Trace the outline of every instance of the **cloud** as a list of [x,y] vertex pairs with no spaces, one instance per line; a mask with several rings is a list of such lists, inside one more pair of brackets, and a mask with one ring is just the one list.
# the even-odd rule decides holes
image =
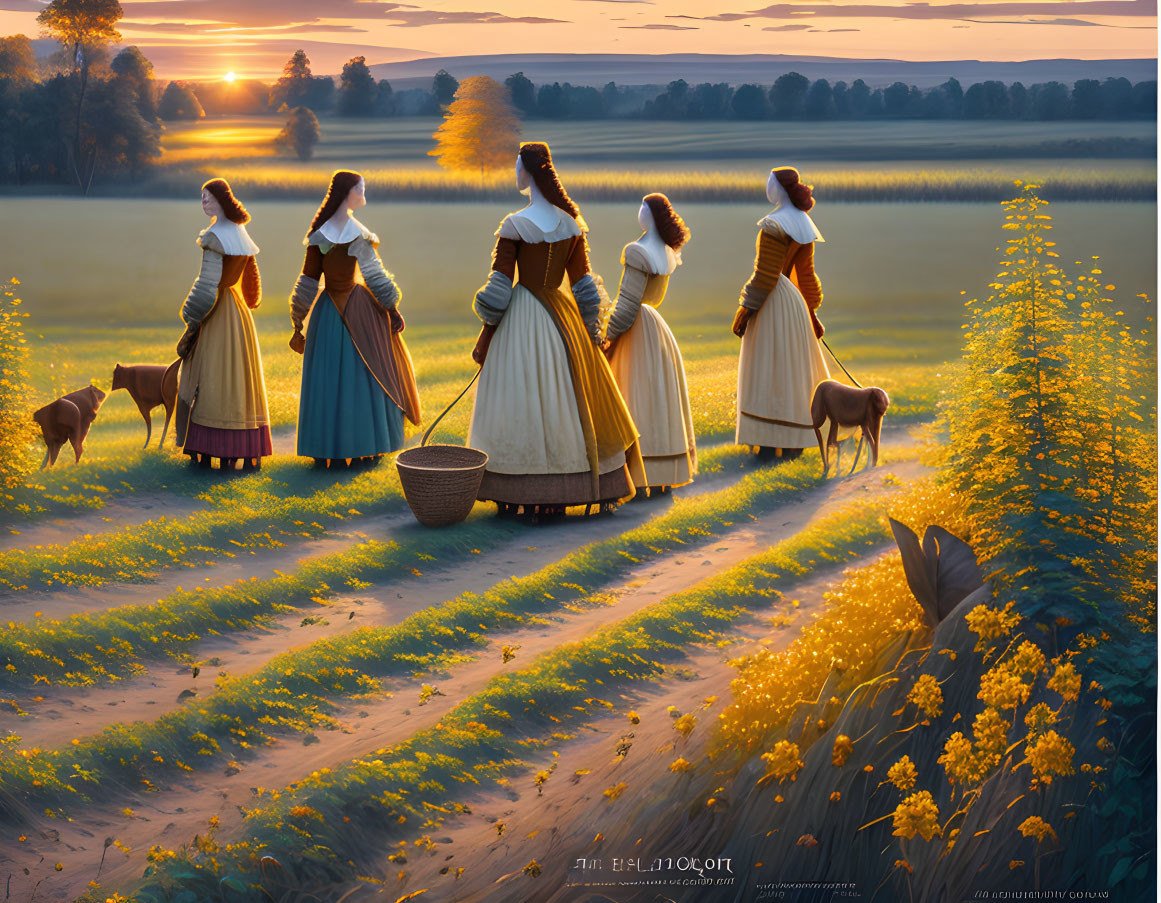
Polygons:
[[567,24],[567,20],[554,19],[530,16],[514,17],[492,12],[447,12],[431,10],[417,10],[413,11],[392,11],[386,14],[391,24],[400,27],[421,27],[433,25],[460,24],[482,25],[487,24]]
[[671,16],[667,18],[700,19],[711,21],[736,21],[755,18],[778,19],[792,19],[808,14],[829,18],[878,18],[928,20],[975,20],[981,17],[1055,15],[1070,17],[1077,16],[1156,17],[1158,0],[1050,0],[1043,2],[1022,0],[994,3],[956,3],[936,5],[925,2],[909,2],[897,5],[881,4],[780,3],[747,12],[723,13],[702,17],[686,16]]
[[635,26],[618,26],[619,28],[624,29],[666,30],[669,31],[684,30],[699,30],[699,26],[683,26],[671,24],[653,23]]
[[367,29],[351,25],[320,23],[261,26],[235,26],[216,23],[151,22],[141,23],[120,24],[120,30],[130,32],[150,32],[180,36],[192,33],[205,35],[209,34],[225,37],[279,37],[292,34],[311,33],[366,33]]
[[787,25],[771,26],[764,27],[762,30],[775,32],[782,31],[788,31],[807,30],[812,28],[812,26],[808,24],[785,24]]
[[1135,26],[1093,22],[1085,20],[1072,18],[1057,18],[1046,20],[985,20],[967,19],[963,20],[977,24],[1034,25],[1040,25],[1106,27],[1122,29],[1148,29],[1152,30],[1155,26]]

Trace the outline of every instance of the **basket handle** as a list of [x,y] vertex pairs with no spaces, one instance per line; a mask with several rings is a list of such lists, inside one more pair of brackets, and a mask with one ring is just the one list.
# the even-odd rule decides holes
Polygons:
[[482,366],[480,368],[460,393],[431,424],[425,432],[422,438],[421,447],[425,446],[432,432],[438,424],[463,397],[475,382],[482,370]]

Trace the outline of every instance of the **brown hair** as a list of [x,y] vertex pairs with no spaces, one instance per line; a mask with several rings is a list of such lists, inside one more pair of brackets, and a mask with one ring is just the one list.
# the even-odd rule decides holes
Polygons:
[[311,223],[308,236],[316,230],[336,213],[345,201],[351,191],[363,177],[358,172],[340,170],[333,172],[327,192]]
[[814,205],[811,186],[801,182],[799,173],[794,167],[782,167],[771,170],[778,181],[786,191],[795,207],[804,211],[809,211]]
[[553,164],[550,150],[547,144],[540,142],[525,142],[520,145],[519,156],[525,168],[546,200],[564,211],[583,224],[579,208],[568,195],[559,179]]
[[659,193],[653,193],[644,197],[643,202],[649,207],[660,236],[666,245],[677,250],[690,239],[691,233],[684,221],[676,212],[666,195]]
[[234,195],[226,179],[216,178],[210,180],[203,184],[202,189],[208,191],[219,203],[225,217],[233,223],[242,224],[249,222],[251,218],[248,212]]

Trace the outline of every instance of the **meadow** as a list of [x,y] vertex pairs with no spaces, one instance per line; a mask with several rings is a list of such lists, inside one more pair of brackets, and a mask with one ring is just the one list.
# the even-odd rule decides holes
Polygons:
[[[850,124],[732,127],[684,123],[682,139],[666,145],[670,123],[641,123],[530,123],[559,148],[561,171],[589,221],[594,266],[615,294],[620,247],[637,236],[633,192],[666,187],[694,234],[662,308],[683,349],[699,447],[699,479],[667,498],[632,501],[607,518],[571,517],[555,527],[500,520],[482,503],[464,523],[434,532],[412,522],[391,461],[366,471],[316,472],[293,454],[300,360],[288,347],[287,295],[302,262],[302,237],[331,167],[365,168],[369,205],[358,217],[381,236],[383,261],[398,279],[427,423],[473,375],[471,294],[485,280],[496,224],[523,201],[503,177],[472,188],[488,200],[436,202],[448,180],[421,157],[435,121],[325,122],[317,159],[301,165],[267,157],[257,144],[273,124],[234,119],[167,129],[164,193],[190,191],[190,199],[6,197],[4,237],[27,313],[33,403],[93,381],[107,390],[114,364],[172,361],[179,305],[197,271],[198,187],[209,147],[251,211],[266,295],[257,316],[276,452],[257,474],[198,473],[169,445],[141,450],[145,429],[126,392],[107,397],[79,465],[59,462],[4,498],[0,555],[0,827],[12,893],[93,901],[259,900],[281,892],[334,900],[458,892],[461,900],[547,900],[578,857],[631,848],[646,827],[663,826],[674,846],[746,825],[728,840],[749,869],[771,859],[748,838],[776,835],[801,878],[819,873],[803,851],[850,841],[829,818],[877,830],[854,833],[860,877],[907,895],[912,864],[941,869],[926,809],[919,791],[894,806],[887,767],[906,746],[943,809],[948,853],[975,818],[1051,817],[1064,792],[1116,766],[1098,740],[1097,689],[1073,693],[1064,623],[982,605],[933,627],[911,593],[886,515],[916,529],[936,523],[973,542],[1000,516],[968,479],[949,491],[948,411],[985,377],[959,360],[970,300],[994,290],[1005,212],[996,203],[931,201],[937,192],[1014,192],[1008,178],[1056,172],[1045,188],[1060,260],[1116,295],[1126,336],[1155,314],[1156,271],[1155,170],[1150,160],[1088,156],[1139,150],[1153,135],[1122,122],[1111,139],[1095,124],[876,124],[855,141]],[[881,468],[824,481],[812,450],[795,462],[764,466],[733,443],[737,342],[728,325],[749,271],[770,155],[798,162],[816,155],[826,339],[859,380],[891,395]],[[1002,780],[982,779],[948,805],[935,760],[953,724],[967,731],[977,691],[999,696],[1022,695],[1004,717],[1032,719],[1024,747],[1008,746]],[[949,739],[945,772],[958,780],[994,745],[995,724],[978,720],[966,754]],[[1068,200],[1067,185],[1091,185],[1096,172],[1138,203]],[[471,392],[437,429],[433,441],[466,441]],[[1153,400],[1137,372],[1091,354],[1092,385],[1114,374]],[[868,199],[915,180],[918,165],[930,175],[912,204]],[[987,864],[1033,887],[1026,863],[991,850]],[[1076,742],[1067,756],[1037,738],[1052,720]],[[1007,775],[1027,766],[1036,761],[1037,780],[1024,796]],[[1131,690],[1085,663],[1117,699],[1128,711]],[[1042,641],[1052,663],[1016,645],[1022,631]],[[1020,403],[989,383],[989,407]],[[939,675],[943,709],[920,672]],[[1030,660],[1028,693],[1010,686]],[[647,172],[623,170],[625,158],[650,161]],[[1117,879],[1143,882],[1135,861]]]

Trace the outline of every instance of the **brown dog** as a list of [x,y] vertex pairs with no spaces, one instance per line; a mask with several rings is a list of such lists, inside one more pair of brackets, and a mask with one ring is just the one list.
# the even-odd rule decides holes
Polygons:
[[91,385],[63,396],[36,411],[33,415],[34,421],[40,425],[46,448],[46,454],[41,470],[55,463],[60,449],[67,441],[72,444],[75,454],[75,460],[78,464],[83,450],[84,440],[101,404],[107,395],[101,390]]
[[148,447],[152,431],[151,411],[160,404],[165,406],[165,423],[158,447],[162,446],[170,423],[176,402],[178,386],[178,371],[181,358],[168,365],[130,365],[115,364],[111,390],[126,389],[136,404],[147,426],[147,437],[143,447]]
[[[824,380],[816,386],[811,405],[812,424],[818,440],[825,476],[829,468],[829,447],[836,447],[836,474],[840,468],[837,435],[839,426],[860,428],[860,438],[854,463],[851,469],[853,474],[865,438],[870,448],[872,467],[877,465],[882,420],[889,406],[889,400],[886,392],[878,387],[858,388],[849,386],[834,380]],[[830,419],[830,429],[825,447],[822,439],[821,428],[826,419]]]

